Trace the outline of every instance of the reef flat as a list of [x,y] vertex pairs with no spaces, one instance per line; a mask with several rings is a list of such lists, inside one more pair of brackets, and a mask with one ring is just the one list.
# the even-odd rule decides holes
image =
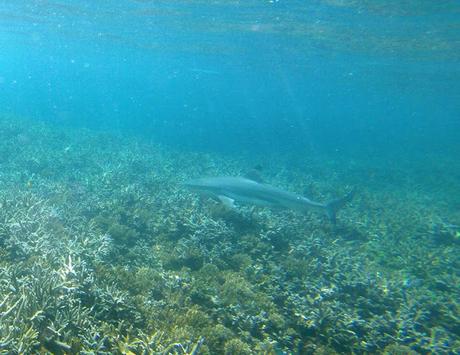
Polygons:
[[[235,157],[170,149],[150,142],[109,133],[59,127],[5,117],[0,119],[0,354],[42,353],[67,354],[266,354],[299,353],[303,354],[366,353],[403,354],[429,353],[452,354],[460,352],[460,247],[459,162],[444,156],[402,160],[356,159],[310,155],[266,157],[248,156]],[[355,200],[340,213],[337,228],[320,215],[242,207],[238,212],[226,210],[213,201],[202,199],[183,188],[182,183],[190,178],[218,175],[242,175],[256,164],[263,164],[265,177],[270,183],[324,201],[354,185],[358,188]]]

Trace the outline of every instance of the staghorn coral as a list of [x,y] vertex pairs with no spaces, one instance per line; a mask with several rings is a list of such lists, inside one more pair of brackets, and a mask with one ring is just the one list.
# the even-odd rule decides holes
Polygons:
[[[243,173],[254,165],[254,158],[231,159],[188,152],[173,152],[148,142],[109,134],[58,129],[59,128],[17,121],[0,120],[0,152],[3,152],[0,189],[0,353],[390,353],[399,351],[446,353],[460,349],[459,285],[460,283],[457,242],[448,226],[459,225],[451,206],[456,202],[414,163],[404,169],[379,165],[369,178],[369,161],[348,165],[346,160],[300,158],[295,165],[289,156],[289,166],[282,156],[270,158],[266,166],[288,166],[280,171],[268,168],[266,174],[273,183],[297,191],[308,190],[322,201],[342,188],[345,182],[362,185],[362,190],[349,208],[341,212],[340,225],[334,229],[318,214],[299,215],[288,211],[242,208],[239,212],[223,210],[213,202],[201,199],[181,189],[181,182],[192,176]],[[414,176],[427,176],[426,190],[414,189]],[[445,203],[423,203],[432,194],[444,197]],[[11,150],[11,142],[21,141],[16,153]],[[389,190],[386,185],[397,182],[397,189]],[[449,173],[438,177],[449,180]]]

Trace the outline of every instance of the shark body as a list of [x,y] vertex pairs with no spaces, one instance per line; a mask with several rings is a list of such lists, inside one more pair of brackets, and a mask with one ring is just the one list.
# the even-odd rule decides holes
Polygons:
[[335,223],[337,211],[352,199],[354,192],[352,191],[345,196],[325,203],[316,202],[309,199],[298,194],[283,190],[274,186],[243,177],[208,177],[189,181],[184,184],[197,193],[219,200],[225,205],[229,207],[234,207],[234,203],[246,204],[274,208],[280,208],[294,210],[301,212],[305,212],[311,209],[316,209],[324,211],[328,216],[332,223]]

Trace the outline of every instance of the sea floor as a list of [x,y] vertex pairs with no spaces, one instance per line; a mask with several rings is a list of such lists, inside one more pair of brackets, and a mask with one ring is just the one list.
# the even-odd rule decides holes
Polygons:
[[[453,157],[441,156],[379,158],[320,155],[305,151],[295,156],[236,156],[175,150],[142,140],[111,133],[59,127],[3,117],[0,128],[0,353],[109,354],[248,354],[252,353],[285,354],[383,353],[387,354],[436,353],[455,354],[460,352],[460,162]],[[267,183],[323,201],[357,188],[355,199],[340,212],[335,228],[323,215],[314,212],[304,215],[295,212],[243,207],[234,212],[186,190],[181,184],[189,178],[218,175],[243,175],[258,164]]]

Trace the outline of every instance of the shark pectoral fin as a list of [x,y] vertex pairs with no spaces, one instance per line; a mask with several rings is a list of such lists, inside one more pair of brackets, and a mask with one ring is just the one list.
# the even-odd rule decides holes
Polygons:
[[221,202],[225,207],[233,209],[237,207],[234,204],[234,200],[226,196],[220,195],[218,197]]

